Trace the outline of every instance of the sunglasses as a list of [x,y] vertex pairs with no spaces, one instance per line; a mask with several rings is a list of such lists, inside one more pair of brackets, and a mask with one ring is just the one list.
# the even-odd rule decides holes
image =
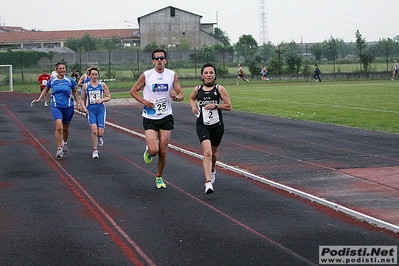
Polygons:
[[157,60],[156,61],[160,60],[164,60],[165,58],[165,56],[161,56],[159,57],[153,57],[153,60]]

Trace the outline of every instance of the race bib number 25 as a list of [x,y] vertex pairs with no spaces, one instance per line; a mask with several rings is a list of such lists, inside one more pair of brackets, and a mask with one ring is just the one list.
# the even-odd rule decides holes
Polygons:
[[167,98],[161,98],[159,99],[155,99],[154,102],[155,107],[156,111],[157,114],[160,115],[164,114],[168,112],[168,102]]

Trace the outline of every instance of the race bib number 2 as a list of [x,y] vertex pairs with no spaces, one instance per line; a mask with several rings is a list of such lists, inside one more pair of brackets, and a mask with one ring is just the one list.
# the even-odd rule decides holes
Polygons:
[[219,114],[217,110],[218,109],[207,110],[203,108],[202,110],[203,120],[204,125],[213,125],[219,122]]

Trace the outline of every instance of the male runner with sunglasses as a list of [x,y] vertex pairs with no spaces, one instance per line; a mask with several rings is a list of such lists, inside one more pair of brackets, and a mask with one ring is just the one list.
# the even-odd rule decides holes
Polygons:
[[[165,68],[167,61],[167,52],[161,49],[157,49],[152,52],[152,58],[153,68],[142,73],[130,91],[131,96],[144,105],[142,114],[147,146],[143,156],[145,163],[149,164],[152,162],[152,158],[158,155],[158,164],[155,182],[157,188],[167,188],[162,178],[163,171],[166,164],[166,157],[167,149],[170,139],[171,131],[174,127],[174,123],[171,100],[179,102],[184,100],[184,95],[175,72],[169,69]],[[143,89],[143,97],[138,93]]]

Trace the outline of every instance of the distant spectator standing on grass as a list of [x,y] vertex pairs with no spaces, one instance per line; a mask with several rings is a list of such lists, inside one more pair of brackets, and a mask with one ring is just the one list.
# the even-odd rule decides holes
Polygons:
[[321,73],[319,68],[317,64],[315,64],[314,67],[314,76],[313,76],[316,82],[322,82],[320,77],[320,73]]
[[391,80],[394,81],[395,77],[395,74],[399,75],[399,68],[398,64],[396,60],[394,60],[394,71],[393,71]]
[[[184,100],[184,95],[175,72],[169,69],[165,68],[167,61],[167,52],[161,49],[157,49],[152,52],[152,60],[153,68],[142,73],[130,91],[131,96],[144,105],[142,113],[143,121],[143,126],[145,131],[146,147],[143,157],[146,164],[150,164],[154,156],[158,155],[157,173],[155,177],[155,183],[157,188],[167,188],[162,178],[163,172],[166,165],[167,151],[171,135],[171,130],[174,129],[174,119],[172,109],[172,101],[180,102]],[[143,89],[142,97],[139,92]]]
[[238,73],[236,85],[238,85],[239,80],[241,79],[247,82],[248,83],[249,83],[249,79],[246,79],[244,76],[244,72],[242,67],[241,64],[238,64]]
[[195,87],[189,98],[192,112],[197,116],[196,127],[196,131],[203,150],[203,166],[205,177],[205,194],[209,194],[214,192],[213,186],[216,174],[215,166],[217,159],[218,149],[224,134],[224,125],[223,121],[222,110],[230,111],[232,106],[228,92],[223,86],[215,83],[216,77],[217,75],[215,66],[211,63],[205,63],[201,70],[203,84]]
[[73,68],[72,73],[71,71],[70,77],[73,78],[76,83],[78,83],[79,79],[80,79],[80,75],[76,68]]
[[[42,74],[38,76],[38,84],[39,82],[41,92],[45,89],[48,82],[51,78],[51,77],[47,72],[47,70],[43,70]],[[47,107],[48,105],[48,96],[47,92],[44,96],[44,107]]]
[[98,80],[100,71],[98,67],[92,67],[87,70],[91,81],[84,84],[82,90],[80,101],[82,107],[82,111],[86,113],[86,116],[90,126],[91,130],[92,154],[92,158],[99,158],[98,150],[98,146],[103,146],[103,137],[105,125],[106,117],[106,108],[103,102],[107,102],[111,100],[111,95],[109,90],[106,84]]

